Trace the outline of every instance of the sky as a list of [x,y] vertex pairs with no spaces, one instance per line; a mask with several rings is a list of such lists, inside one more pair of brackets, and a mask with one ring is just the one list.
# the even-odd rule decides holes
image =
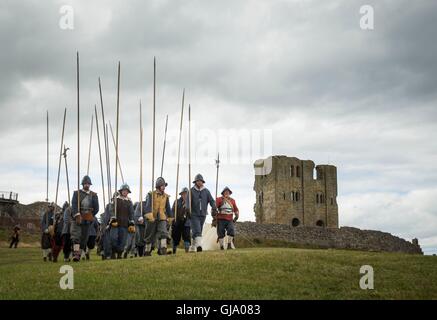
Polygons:
[[[2,147],[0,157],[0,190],[17,192],[22,203],[44,200],[46,195],[46,110],[49,112],[50,146],[49,200],[54,201],[63,112],[67,108],[65,138],[71,190],[77,185],[76,72],[76,51],[80,57],[80,177],[86,173],[91,117],[97,104],[101,135],[103,130],[97,78],[101,77],[106,120],[116,127],[117,62],[121,63],[119,139],[120,161],[125,181],[131,186],[133,200],[139,200],[139,192],[139,100],[142,104],[144,133],[143,195],[151,188],[153,72],[153,58],[157,63],[155,178],[160,174],[166,114],[169,120],[163,175],[169,183],[168,191],[174,198],[176,191],[177,153],[183,89],[185,96],[178,189],[190,183],[187,160],[187,107],[191,104],[192,134],[191,178],[197,173],[202,173],[211,192],[215,193],[216,174],[215,157],[220,151],[219,192],[226,185],[232,189],[241,211],[241,220],[254,220],[254,160],[272,155],[285,155],[312,160],[317,164],[332,164],[338,167],[339,225],[386,231],[409,240],[417,237],[425,253],[437,253],[437,155],[436,122],[437,44],[435,40],[437,5],[436,1],[339,1],[186,0],[182,1],[21,1],[5,0],[0,3],[0,64],[0,136]],[[103,204],[97,137],[94,130],[92,142],[89,173]],[[359,8],[369,4],[374,10],[374,29],[363,29],[360,24],[363,16]],[[61,167],[58,202],[63,203],[67,197],[65,167]],[[110,152],[112,175],[115,170],[115,157],[112,146]]]

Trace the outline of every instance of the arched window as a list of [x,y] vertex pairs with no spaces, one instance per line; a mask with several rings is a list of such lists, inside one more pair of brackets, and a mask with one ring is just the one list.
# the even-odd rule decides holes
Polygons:
[[294,177],[294,165],[291,165],[290,168],[290,177]]
[[300,225],[300,220],[297,218],[293,218],[291,222],[291,225],[294,227],[296,227]]
[[286,200],[286,195],[284,191],[283,194],[283,199]]
[[323,220],[319,220],[316,222],[316,226],[321,227],[325,226],[324,225],[324,224]]
[[297,166],[296,169],[296,176],[299,177],[301,176],[300,167],[301,166]]
[[316,194],[316,202],[318,205],[319,201],[319,194]]

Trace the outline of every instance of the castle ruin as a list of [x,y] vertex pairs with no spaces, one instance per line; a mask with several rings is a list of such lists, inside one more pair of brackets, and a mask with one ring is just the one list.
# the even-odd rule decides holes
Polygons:
[[258,160],[254,162],[255,174],[254,190],[256,194],[256,201],[254,208],[257,223],[287,224],[294,227],[301,226],[315,226],[329,228],[338,228],[337,181],[337,168],[332,165],[316,165],[310,160],[301,160],[295,157],[279,156],[273,156]]

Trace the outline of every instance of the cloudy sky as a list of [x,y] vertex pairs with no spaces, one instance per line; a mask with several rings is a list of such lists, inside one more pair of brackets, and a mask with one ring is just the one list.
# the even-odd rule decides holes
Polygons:
[[[144,188],[149,190],[151,183],[151,137],[153,57],[157,56],[156,177],[160,168],[165,116],[169,114],[169,130],[164,175],[169,183],[169,193],[175,194],[177,142],[182,90],[186,89],[186,104],[191,104],[193,157],[192,174],[202,172],[210,189],[215,192],[215,155],[218,149],[224,154],[220,174],[220,189],[226,184],[232,188],[241,210],[243,220],[254,220],[253,160],[272,154],[281,154],[336,165],[338,170],[340,224],[387,231],[407,239],[418,237],[426,253],[437,252],[437,176],[436,104],[437,46],[435,39],[437,5],[436,1],[265,1],[249,0],[191,1],[71,1],[3,1],[0,5],[0,113],[0,134],[2,147],[0,158],[0,189],[17,191],[23,204],[45,199],[45,111],[50,114],[50,200],[54,199],[63,110],[68,108],[65,144],[71,148],[68,157],[72,189],[77,182],[75,51],[80,52],[81,156],[81,176],[86,172],[88,142],[94,103],[99,107],[98,77],[102,78],[103,96],[107,120],[115,124],[117,64],[121,60],[120,125],[120,160],[125,180],[131,185],[134,200],[139,198],[139,100],[142,99],[144,130]],[[95,190],[102,196],[96,134],[94,131],[90,171]],[[374,7],[374,30],[360,29],[360,8],[363,4]],[[188,184],[185,112],[179,186]],[[62,167],[59,202],[66,200],[66,183]],[[65,18],[64,4],[74,10],[74,21]],[[74,23],[73,29],[65,29],[65,22]]]

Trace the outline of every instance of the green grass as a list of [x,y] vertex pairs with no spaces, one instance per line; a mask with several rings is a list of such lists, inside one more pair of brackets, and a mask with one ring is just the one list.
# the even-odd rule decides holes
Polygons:
[[[437,257],[399,254],[335,250],[320,250],[285,248],[248,248],[225,252],[215,251],[192,254],[179,253],[175,256],[156,256],[123,260],[101,261],[94,255],[91,261],[74,264],[74,290],[60,290],[59,283],[61,276],[59,269],[63,263],[43,263],[39,248],[24,248],[14,249],[0,248],[0,299],[213,299],[437,299]],[[375,290],[363,290],[359,289],[360,267],[366,264],[373,266],[375,274]]]

